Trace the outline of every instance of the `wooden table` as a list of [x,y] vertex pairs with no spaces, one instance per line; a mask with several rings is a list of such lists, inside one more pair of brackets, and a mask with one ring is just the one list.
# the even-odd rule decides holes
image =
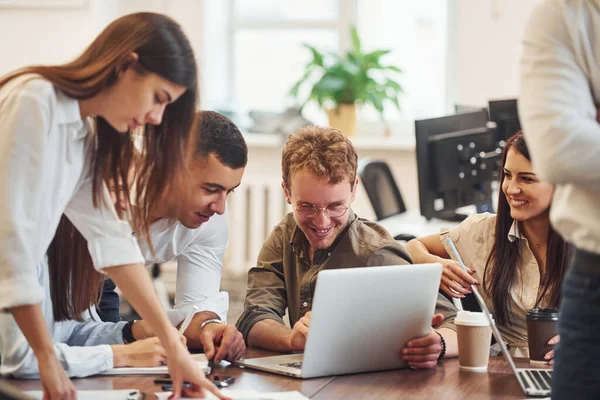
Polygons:
[[[428,370],[397,370],[341,376],[337,377],[316,395],[311,398],[315,400],[334,399],[351,399],[355,398],[366,399],[443,399],[447,400],[482,399],[500,398],[505,399],[522,399],[526,398],[523,392],[504,357],[491,357],[487,373],[460,371],[458,359],[450,359],[440,362],[436,368]],[[516,359],[517,367],[529,367],[529,359]]]
[[[252,389],[262,392],[289,391],[297,391],[314,400],[359,399],[461,399],[489,399],[493,398],[512,399],[525,399],[524,395],[506,360],[502,357],[491,357],[487,374],[461,371],[457,359],[444,360],[436,368],[429,370],[397,370],[302,380],[235,366],[215,368],[212,374],[237,377],[231,388],[238,390]],[[148,394],[161,391],[160,385],[154,385],[153,380],[158,376],[130,376],[126,377],[100,377],[73,379],[75,387],[80,390],[137,389]],[[12,384],[23,390],[41,390],[40,381],[7,380]],[[275,353],[249,348],[244,357],[257,357],[273,355]],[[517,366],[522,367],[530,366],[527,359],[516,359]],[[155,396],[148,396],[151,400]]]

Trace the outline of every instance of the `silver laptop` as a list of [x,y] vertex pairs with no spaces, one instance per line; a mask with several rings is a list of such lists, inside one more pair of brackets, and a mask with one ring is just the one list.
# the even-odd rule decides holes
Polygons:
[[[470,286],[483,312],[490,323],[494,337],[501,347],[502,352],[505,356],[522,389],[527,396],[536,397],[548,397],[551,393],[551,370],[538,368],[517,368],[511,355],[506,346],[491,314],[483,299],[474,285]],[[453,252],[456,259],[464,270],[468,273],[460,255],[454,244],[450,238],[446,239]]]
[[551,370],[538,368],[517,368],[512,357],[503,341],[500,333],[494,321],[488,308],[478,292],[475,288],[473,292],[483,312],[491,323],[492,331],[496,340],[501,347],[502,351],[509,363],[511,368],[524,392],[527,396],[536,397],[548,397],[551,393]]
[[300,378],[307,378],[401,368],[406,366],[400,357],[399,352],[409,340],[423,336],[431,332],[431,321],[437,298],[442,269],[440,264],[411,265],[324,270],[319,272],[313,302],[311,322],[304,354],[296,354],[238,360],[238,365]]

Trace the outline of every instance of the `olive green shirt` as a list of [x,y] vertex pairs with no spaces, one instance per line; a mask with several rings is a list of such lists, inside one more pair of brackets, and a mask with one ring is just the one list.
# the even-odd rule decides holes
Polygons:
[[[316,249],[311,263],[308,256],[309,243],[302,231],[298,228],[292,213],[288,214],[274,229],[264,243],[257,260],[257,266],[249,270],[245,308],[236,325],[246,341],[249,332],[253,325],[264,319],[271,319],[284,324],[283,317],[288,308],[290,326],[294,325],[301,317],[311,310],[318,272],[325,269],[412,264],[412,260],[406,250],[382,227],[377,224],[357,217],[354,213],[350,212],[348,225],[340,234],[329,249]],[[442,326],[455,330],[453,322],[456,315],[456,308],[444,297],[438,294],[436,312],[444,315]]]

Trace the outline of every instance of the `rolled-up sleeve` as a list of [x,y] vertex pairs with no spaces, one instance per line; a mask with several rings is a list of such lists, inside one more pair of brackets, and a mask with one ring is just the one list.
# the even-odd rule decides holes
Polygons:
[[66,324],[70,323],[71,327],[67,329],[71,332],[67,342],[68,346],[93,346],[105,344],[124,344],[122,334],[123,327],[127,324],[127,321],[121,321],[114,323],[101,321],[95,308],[91,308],[91,315],[87,310],[83,317],[84,321],[69,321],[59,322],[59,324]]
[[88,248],[95,268],[100,271],[104,268],[129,264],[144,263],[144,258],[129,223],[119,218],[111,201],[108,190],[103,183],[102,199],[98,207],[94,207],[92,197],[92,180],[90,176],[84,180],[65,210],[65,214],[86,239],[88,243]]
[[196,305],[200,311],[211,311],[219,315],[222,320],[226,319],[228,308],[228,295],[224,292],[219,293],[222,274],[223,258],[228,242],[228,226],[227,213],[223,216],[213,221],[209,221],[209,225],[196,237],[195,241],[185,248],[183,252],[177,257],[177,274],[175,304],[176,308],[186,308],[192,305]]
[[[110,345],[103,345],[87,347],[75,347],[69,346],[63,343],[58,343],[53,345],[58,359],[68,376],[73,377],[84,377],[100,373],[113,368],[113,353]],[[0,375],[23,379],[39,379],[39,372],[37,360],[31,348],[27,344],[27,342],[24,337],[20,347],[14,346],[11,353],[3,354],[2,367]]]
[[[121,328],[126,322],[116,324],[97,322],[85,317],[85,322],[70,321],[54,322],[54,349],[58,359],[69,377],[83,377],[93,375],[112,368],[114,356],[110,344],[122,344]],[[39,372],[37,360],[33,351],[11,315],[5,314],[0,317],[0,329],[2,362],[0,372],[4,376],[26,379],[39,379]],[[61,339],[65,341],[56,342]]]
[[[217,314],[222,321],[226,321],[229,307],[229,296],[227,292],[222,291],[213,296],[201,300],[188,303],[183,303],[176,305],[172,310],[166,310],[167,316],[172,325],[175,326],[179,325],[186,317],[190,312],[194,312],[194,314],[205,311],[208,311]],[[193,306],[197,306],[194,311]]]
[[276,228],[266,240],[259,254],[256,267],[251,268],[248,274],[248,280],[244,311],[236,323],[238,329],[243,335],[245,341],[247,342],[248,333],[257,322],[267,319],[272,319],[284,325],[283,317],[287,308],[287,293],[283,269],[281,235]]
[[50,123],[50,111],[44,100],[27,91],[15,91],[4,99],[0,99],[1,106],[0,113],[0,310],[22,305],[37,304],[43,299],[44,292],[38,281],[35,267],[45,250],[40,248],[45,243],[38,243],[36,233],[40,219],[40,204],[46,195],[42,189],[45,171],[52,149],[48,148],[47,139]]

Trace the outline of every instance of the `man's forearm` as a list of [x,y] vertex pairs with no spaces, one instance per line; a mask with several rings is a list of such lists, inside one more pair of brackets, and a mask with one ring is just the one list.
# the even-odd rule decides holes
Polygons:
[[[208,319],[221,319],[216,313],[209,311],[202,311],[197,313],[196,313],[185,332],[184,335],[188,341],[188,346],[192,348],[196,348],[195,346],[191,346],[192,343],[196,344],[196,338],[198,341],[198,348],[202,348],[201,344],[199,341],[199,333],[201,324]],[[143,320],[137,320],[132,327],[132,335],[136,340],[140,340],[155,336],[156,335],[147,322]],[[183,322],[183,321],[176,326],[178,330]]]
[[448,328],[442,328],[437,330],[441,334],[444,339],[446,346],[446,352],[445,357],[449,358],[450,357],[458,357],[458,349],[457,336],[456,332]]
[[248,347],[257,347],[272,351],[287,352],[292,351],[290,340],[291,329],[272,319],[264,319],[253,325],[248,334],[247,339]]
[[[196,313],[187,329],[184,334],[187,340],[187,344],[189,349],[195,349],[199,350],[203,348],[200,338],[200,331],[202,323],[210,319],[216,319],[220,320],[220,317],[216,313],[209,311],[202,311],[197,313]],[[181,324],[179,324],[178,327],[179,328]]]

